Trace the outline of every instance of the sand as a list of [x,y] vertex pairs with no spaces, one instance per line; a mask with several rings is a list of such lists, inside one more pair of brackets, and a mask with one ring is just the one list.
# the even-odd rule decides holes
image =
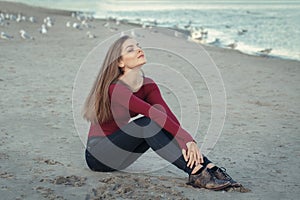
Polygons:
[[[106,20],[95,20],[90,23],[94,28],[79,30],[65,27],[67,21],[76,21],[69,12],[30,7],[23,4],[0,2],[0,11],[36,17],[37,23],[12,21],[0,27],[0,30],[14,37],[10,40],[0,39],[0,86],[1,90],[0,107],[1,112],[0,169],[0,191],[1,199],[198,199],[296,199],[300,195],[299,186],[299,161],[300,151],[299,147],[300,91],[300,63],[296,61],[265,57],[249,56],[233,50],[204,46],[220,70],[226,91],[227,108],[225,121],[222,133],[215,146],[208,154],[209,158],[217,164],[226,167],[229,174],[253,191],[248,193],[232,192],[215,192],[203,189],[197,189],[186,185],[187,178],[185,174],[171,165],[164,167],[158,171],[153,170],[149,173],[99,173],[89,170],[84,159],[85,144],[79,136],[73,119],[72,100],[73,84],[79,67],[89,52],[99,43],[113,34],[135,28],[135,25],[120,23],[115,30],[104,27]],[[203,88],[200,106],[202,113],[202,122],[209,122],[209,100],[204,86]],[[56,20],[52,28],[44,36],[38,32],[43,19],[48,16]],[[34,40],[23,40],[18,34],[22,28],[34,37]],[[97,38],[87,38],[86,33],[89,29]],[[199,126],[203,130],[207,129],[207,123],[203,123]],[[195,138],[201,143],[201,134]],[[177,63],[173,61],[170,65],[175,67]],[[177,85],[176,79],[169,78]],[[183,119],[192,120],[185,116]],[[154,161],[148,160],[148,164]]]

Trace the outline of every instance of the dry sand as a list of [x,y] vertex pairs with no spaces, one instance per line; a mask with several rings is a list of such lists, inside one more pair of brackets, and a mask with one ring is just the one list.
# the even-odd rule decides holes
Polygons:
[[[66,22],[74,20],[69,12],[36,8],[14,3],[0,2],[0,12],[20,13],[37,18],[38,23],[9,21],[6,25],[0,26],[0,30],[14,37],[11,41],[0,39],[0,86],[1,90],[0,107],[1,112],[0,173],[0,199],[132,199],[299,199],[299,161],[300,151],[299,147],[300,91],[300,62],[294,61],[245,55],[236,51],[211,47],[205,47],[219,68],[223,78],[227,95],[227,112],[225,124],[220,138],[214,149],[210,152],[209,157],[219,165],[226,167],[229,174],[253,191],[249,193],[229,192],[216,192],[195,188],[185,185],[186,175],[171,165],[158,171],[146,174],[139,174],[119,172],[115,173],[97,173],[89,170],[84,161],[84,145],[78,135],[74,125],[72,110],[72,90],[74,80],[80,65],[88,52],[100,42],[117,32],[131,29],[136,26],[121,23],[115,31],[102,27],[106,20],[96,20],[91,23],[95,28],[90,31],[98,37],[93,39],[87,38],[85,34],[88,29],[78,30],[64,27]],[[54,18],[56,23],[45,36],[38,32],[43,19],[47,16]],[[33,36],[36,40],[22,40],[19,35],[19,29],[24,29]],[[204,120],[209,119],[209,114],[204,114]],[[197,140],[202,141],[200,136]]]

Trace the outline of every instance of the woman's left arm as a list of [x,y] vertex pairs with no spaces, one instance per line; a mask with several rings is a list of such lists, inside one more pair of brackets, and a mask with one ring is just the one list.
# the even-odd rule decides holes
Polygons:
[[150,82],[149,85],[151,88],[148,93],[147,96],[146,100],[149,104],[154,105],[161,105],[156,107],[158,108],[158,109],[164,112],[173,120],[179,125],[180,125],[180,123],[167,104],[164,100],[161,94],[160,90],[154,81],[151,80],[151,84]]
[[[146,101],[150,104],[153,105],[161,105],[156,107],[165,113],[181,127],[180,123],[169,107],[165,101],[162,96],[159,88],[155,82],[151,80],[152,83],[148,83],[151,89],[148,93]],[[197,145],[195,140],[192,141],[194,142],[190,142],[187,144],[188,150],[182,149],[182,151],[184,158],[188,162],[187,167],[191,167],[196,163],[201,162],[199,163],[203,163],[203,157],[198,146]],[[162,106],[162,108],[158,107]]]

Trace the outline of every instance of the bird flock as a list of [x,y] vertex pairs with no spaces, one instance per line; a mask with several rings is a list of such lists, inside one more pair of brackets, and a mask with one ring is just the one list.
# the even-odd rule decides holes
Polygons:
[[[17,23],[21,24],[22,23],[27,22],[35,24],[39,22],[38,21],[36,17],[32,16],[28,16],[24,15],[21,13],[16,14],[10,13],[0,12],[0,26],[8,26],[12,23]],[[38,31],[42,34],[46,34],[48,30],[48,28],[53,26],[54,25],[54,21],[52,18],[48,17],[47,17],[43,19],[43,23]],[[21,38],[25,40],[34,40],[35,38],[28,33],[23,29],[22,28],[19,32],[20,39]],[[6,40],[10,40],[14,39],[14,36],[9,34],[2,31],[1,30],[0,38]]]
[[[187,31],[189,34],[188,39],[195,42],[200,43],[212,45],[220,47],[223,47],[231,49],[236,49],[238,46],[239,42],[236,40],[235,40],[231,43],[225,44],[225,45],[221,42],[220,38],[215,38],[215,40],[209,43],[206,42],[208,38],[208,30],[201,26],[200,27],[196,26],[193,26],[193,22],[190,20],[187,24],[183,26],[185,31]],[[272,49],[273,48],[265,48],[267,49],[257,50],[257,55],[263,56],[267,56],[271,53]],[[248,33],[248,30],[246,29],[241,29],[236,32],[238,36],[242,36]],[[173,27],[175,28],[174,35],[175,37],[179,37],[182,35],[176,30],[179,30],[178,25]],[[227,25],[226,28],[231,28],[231,27]]]
[[[48,34],[49,30],[55,25],[55,19],[49,16],[45,17],[43,20],[38,20],[35,16],[27,16],[21,13],[16,14],[12,13],[4,12],[0,11],[0,26],[8,26],[12,23],[22,23],[27,22],[35,24],[39,23],[41,21],[41,24],[37,31],[41,34],[44,35]],[[64,24],[67,29],[86,30],[85,37],[90,38],[97,38],[97,36],[91,32],[96,28],[92,23],[94,19],[93,15],[88,13],[80,12],[71,12],[71,19]],[[193,26],[192,21],[189,21],[184,27],[184,32],[189,32],[188,39],[200,43],[206,43],[208,36],[208,30],[206,30],[202,27]],[[102,27],[112,32],[116,32],[119,30],[118,27],[122,21],[112,18],[108,18],[107,21],[102,24]],[[217,38],[212,42],[207,44],[225,47],[225,48],[236,49],[238,45],[238,41],[235,40],[234,42],[222,46],[219,38]],[[24,40],[34,40],[36,39],[24,30],[26,29],[21,29],[18,34]],[[0,39],[7,40],[13,40],[14,36],[7,33],[1,31],[0,35]],[[265,48],[267,49],[258,50],[257,53],[262,56],[266,56],[272,52],[272,48]],[[177,27],[179,26],[174,26],[174,37],[181,37],[184,33]],[[240,36],[247,34],[248,30],[246,29],[242,29],[237,31],[237,35]],[[152,25],[142,23],[142,28],[150,28],[151,30]],[[132,30],[131,32],[131,36],[135,37],[139,35]],[[157,21],[153,21],[153,27],[158,25]],[[121,36],[125,33],[121,32]]]
[[[40,27],[37,30],[37,32],[43,35],[48,35],[50,29],[55,26],[55,18],[48,16],[41,20],[38,19],[34,16],[27,16],[21,13],[15,14],[14,13],[2,12],[0,10],[0,28],[9,26],[13,23],[17,23],[21,24],[25,22],[35,24],[41,23]],[[85,36],[88,38],[96,38],[97,36],[92,33],[92,29],[96,28],[92,23],[94,19],[93,15],[91,14],[80,12],[71,12],[71,19],[65,23],[65,27],[69,29],[87,30]],[[110,21],[105,22],[102,26],[112,32],[118,31],[117,25],[118,26],[120,25],[120,21],[115,19],[113,21],[109,19]],[[32,35],[34,35],[34,32],[29,33],[23,28],[17,33],[22,40],[36,40]],[[0,35],[0,39],[7,40],[12,40],[16,38],[16,36],[10,34],[3,31],[1,31]]]

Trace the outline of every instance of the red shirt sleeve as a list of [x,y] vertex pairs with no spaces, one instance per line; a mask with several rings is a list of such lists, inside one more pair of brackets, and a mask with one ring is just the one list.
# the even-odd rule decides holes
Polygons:
[[[164,100],[162,96],[159,88],[155,82],[151,80],[151,83],[146,84],[152,85],[151,86],[151,90],[147,95],[146,101],[151,105],[158,105],[162,106],[163,110],[162,108],[161,111],[165,111],[166,114],[175,122],[179,125],[180,125],[180,123],[167,104]],[[159,107],[156,108],[160,109]]]
[[130,111],[141,114],[148,117],[156,122],[159,126],[163,128],[174,136],[179,145],[183,149],[187,149],[186,143],[193,141],[193,139],[190,134],[186,131],[179,125],[178,120],[174,121],[173,117],[168,116],[167,114],[159,109],[157,109],[155,105],[151,105],[147,102],[135,96],[129,88],[124,85],[120,84],[111,84],[109,91],[111,99],[111,106],[113,115],[117,114],[113,107],[120,105],[126,108]]

